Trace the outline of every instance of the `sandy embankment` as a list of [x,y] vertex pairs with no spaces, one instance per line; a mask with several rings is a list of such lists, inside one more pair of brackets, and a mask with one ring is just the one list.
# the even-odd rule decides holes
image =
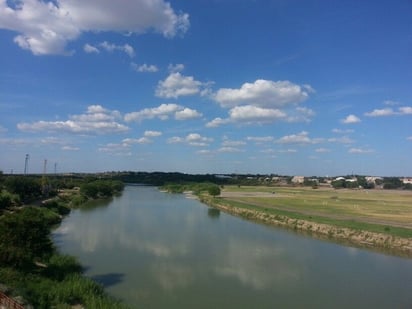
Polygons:
[[265,212],[224,205],[224,201],[217,203],[208,198],[202,198],[199,200],[208,205],[217,208],[227,213],[245,218],[251,220],[262,222],[266,224],[274,225],[283,227],[297,231],[308,233],[317,238],[334,240],[359,246],[385,250],[397,255],[412,257],[412,239],[398,237],[381,233],[363,231],[346,228],[299,219],[292,219],[286,216],[269,214]]

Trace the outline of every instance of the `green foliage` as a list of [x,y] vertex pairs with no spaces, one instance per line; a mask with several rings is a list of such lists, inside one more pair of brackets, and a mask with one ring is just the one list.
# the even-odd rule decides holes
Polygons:
[[203,183],[180,183],[182,184],[175,183],[171,183],[163,186],[160,188],[167,191],[170,193],[182,193],[186,191],[191,191],[195,194],[198,195],[204,192],[206,192],[213,196],[221,195],[220,194],[220,187],[213,183],[205,182]]
[[209,185],[208,191],[209,195],[213,196],[213,197],[217,196],[221,194],[221,190],[220,190],[219,186],[215,185],[211,185],[210,187]]
[[123,183],[119,181],[105,180],[96,180],[92,181],[83,183],[80,187],[80,192],[85,196],[92,199],[109,197],[116,193],[122,191],[124,187]]
[[72,196],[69,203],[70,207],[78,207],[86,202],[87,202],[87,197],[86,197],[82,195],[76,195]]
[[6,179],[4,184],[7,190],[11,193],[19,195],[21,200],[26,201],[38,198],[42,195],[42,190],[40,181],[36,178],[24,176],[13,176]]
[[401,180],[397,177],[386,177],[385,179],[384,177],[383,188],[386,189],[395,189],[402,188],[403,186],[403,184]]
[[0,219],[0,260],[2,264],[18,267],[24,267],[29,266],[33,263],[35,259],[41,259],[49,255],[53,252],[53,247],[50,238],[50,232],[49,225],[51,221],[51,215],[39,209],[30,207],[26,207],[17,213],[7,214]]
[[45,268],[44,273],[47,277],[56,280],[60,281],[64,279],[68,274],[80,274],[82,271],[82,267],[75,257],[67,255],[55,254],[51,256],[48,262],[47,268]]
[[338,181],[334,181],[330,184],[334,187],[332,188],[338,189],[347,187],[346,186],[346,181],[344,180],[336,180]]
[[20,205],[20,197],[16,194],[12,194],[7,191],[4,191],[4,190],[0,192],[0,210],[3,209],[7,208],[11,206],[15,206]]
[[[23,296],[26,300],[36,308],[44,309],[49,308],[66,308],[70,309],[74,305],[81,305],[85,308],[127,308],[118,301],[107,295],[101,285],[88,278],[82,276],[73,258],[65,256],[54,255],[50,260],[50,264],[42,271],[24,272],[11,268],[0,268],[0,282],[7,282],[18,294]],[[56,270],[60,275],[50,274],[51,269]]]
[[49,200],[43,203],[43,207],[44,207],[60,215],[66,215],[70,213],[70,208],[69,208],[66,206],[62,205],[56,200]]

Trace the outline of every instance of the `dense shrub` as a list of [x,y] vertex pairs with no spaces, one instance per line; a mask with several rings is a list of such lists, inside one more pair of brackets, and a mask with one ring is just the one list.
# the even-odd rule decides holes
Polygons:
[[42,194],[42,190],[40,181],[36,178],[24,176],[16,176],[14,177],[9,177],[6,179],[4,184],[6,188],[10,193],[17,194],[21,200],[26,201],[40,197]]
[[7,214],[2,217],[0,221],[0,260],[2,264],[18,267],[24,267],[29,266],[33,263],[35,259],[41,259],[46,257],[53,252],[53,246],[50,237],[50,225],[51,215],[47,216],[45,212],[37,208],[27,207],[17,213]]
[[92,181],[83,183],[80,187],[80,192],[85,196],[93,199],[101,197],[109,197],[116,193],[122,191],[124,186],[121,181],[101,180],[96,180]]

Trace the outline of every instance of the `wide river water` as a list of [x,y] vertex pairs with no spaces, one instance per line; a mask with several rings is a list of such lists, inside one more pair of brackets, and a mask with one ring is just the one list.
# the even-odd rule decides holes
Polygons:
[[163,193],[154,187],[140,186],[127,186],[121,196],[86,209],[72,211],[53,235],[55,243],[61,252],[76,256],[86,268],[86,275],[102,283],[110,294],[134,308],[364,308],[412,308],[412,259],[406,259],[318,240],[278,228],[258,224],[211,209],[196,200],[188,199],[184,195]]

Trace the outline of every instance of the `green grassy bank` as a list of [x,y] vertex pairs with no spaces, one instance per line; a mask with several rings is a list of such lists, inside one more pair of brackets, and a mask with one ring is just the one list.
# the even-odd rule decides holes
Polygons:
[[199,195],[201,201],[224,211],[247,219],[284,227],[298,231],[308,233],[316,237],[329,239],[352,244],[357,246],[370,247],[399,255],[412,257],[412,228],[408,228],[408,219],[412,212],[412,194],[403,192],[357,191],[317,190],[302,188],[244,187],[230,186],[223,189],[221,197],[212,197],[206,194]]
[[60,254],[51,240],[51,230],[74,208],[87,206],[87,201],[97,199],[108,198],[114,194],[118,194],[124,187],[118,183],[99,181],[97,182],[88,182],[79,189],[60,190],[59,194],[33,206],[24,205],[9,207],[3,211],[0,217],[0,284],[1,290],[11,297],[22,299],[25,305],[30,305],[35,308],[127,308],[124,304],[110,296],[104,291],[104,287],[91,279],[84,276],[82,267],[74,257]]

